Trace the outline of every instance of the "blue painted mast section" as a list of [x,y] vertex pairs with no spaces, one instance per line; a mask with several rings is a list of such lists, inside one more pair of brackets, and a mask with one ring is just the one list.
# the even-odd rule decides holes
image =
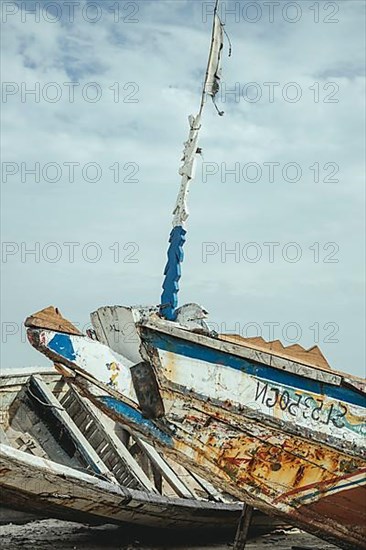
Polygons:
[[[181,277],[181,267],[184,257],[183,247],[186,240],[186,234],[185,223],[189,215],[187,202],[190,184],[194,177],[196,156],[201,151],[197,146],[199,131],[201,127],[201,117],[207,96],[210,95],[215,103],[215,96],[218,91],[220,78],[220,58],[223,45],[223,26],[217,14],[219,0],[215,2],[211,46],[199,112],[195,117],[191,115],[189,119],[189,135],[184,148],[182,163],[179,173],[182,177],[180,189],[173,214],[173,228],[170,234],[168,251],[167,255],[168,259],[164,272],[163,292],[161,296],[160,313],[167,320],[176,320],[178,303],[179,281]],[[220,115],[224,114],[218,110]]]
[[164,272],[163,292],[161,298],[160,312],[167,320],[175,320],[176,316],[176,311],[178,304],[179,281],[181,277],[181,263],[183,262],[184,256],[183,246],[185,242],[186,230],[181,226],[176,226],[171,231],[169,240],[170,244],[167,252],[168,260]]

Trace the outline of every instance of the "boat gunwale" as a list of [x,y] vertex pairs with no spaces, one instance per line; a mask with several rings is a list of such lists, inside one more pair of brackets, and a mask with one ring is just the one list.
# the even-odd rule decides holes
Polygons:
[[230,503],[216,502],[205,500],[199,500],[192,498],[172,497],[146,491],[142,491],[128,488],[101,477],[84,472],[72,467],[60,464],[48,458],[44,458],[32,455],[8,445],[0,444],[0,461],[3,456],[6,460],[21,462],[23,465],[28,464],[32,467],[49,473],[58,476],[68,479],[72,478],[89,484],[98,489],[104,490],[127,499],[122,504],[127,505],[134,499],[142,501],[146,504],[167,505],[177,506],[188,509],[212,510],[212,508],[223,511],[240,513],[242,509],[242,503]]
[[39,374],[42,376],[46,375],[47,376],[55,376],[61,378],[62,376],[55,368],[51,369],[50,367],[40,367],[34,366],[36,367],[22,367],[8,368],[0,370],[0,380],[4,378],[8,379],[11,378],[19,378],[24,377],[31,376],[35,374]]
[[[328,370],[299,361],[287,359],[278,354],[260,350],[252,346],[244,344],[238,344],[224,340],[217,339],[211,336],[192,331],[192,330],[176,323],[163,320],[153,321],[149,319],[147,320],[142,320],[136,323],[138,329],[146,328],[155,331],[170,335],[199,345],[208,347],[246,359],[263,364],[281,371],[287,371],[299,376],[335,386],[341,386],[345,384],[356,392],[365,395],[363,390],[347,383],[347,379],[361,382],[365,385],[365,380],[352,374],[338,371]],[[280,359],[281,365],[272,362]],[[299,372],[299,366],[304,372]]]

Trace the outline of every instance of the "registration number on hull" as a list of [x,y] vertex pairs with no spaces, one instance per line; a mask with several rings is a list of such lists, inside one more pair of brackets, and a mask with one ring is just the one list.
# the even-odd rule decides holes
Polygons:
[[268,408],[283,411],[284,415],[288,415],[288,420],[302,418],[306,420],[311,420],[327,426],[330,424],[340,429],[346,426],[344,419],[347,414],[348,410],[344,404],[337,402],[337,404],[327,402],[323,399],[319,397],[314,397],[296,390],[275,387],[258,381],[255,396],[255,401]]

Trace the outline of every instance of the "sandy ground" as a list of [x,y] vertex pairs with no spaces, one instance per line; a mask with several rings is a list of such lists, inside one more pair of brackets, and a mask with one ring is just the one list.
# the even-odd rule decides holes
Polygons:
[[[168,535],[166,531],[145,531],[139,527],[126,528],[109,525],[94,527],[51,519],[33,521],[20,525],[10,523],[0,526],[0,548],[4,550],[22,549],[27,550],[39,549],[46,550],[54,549],[77,550],[161,550],[165,549],[174,550],[229,550],[232,546],[231,535],[227,535],[223,540],[212,539],[209,541],[201,536],[190,537],[186,535],[175,533]],[[295,529],[291,529],[287,531],[280,530],[271,534],[252,539],[247,543],[246,550],[272,549],[281,550],[336,550],[336,547]]]

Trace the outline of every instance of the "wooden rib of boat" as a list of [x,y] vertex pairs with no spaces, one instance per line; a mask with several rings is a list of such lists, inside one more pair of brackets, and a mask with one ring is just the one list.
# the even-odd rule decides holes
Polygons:
[[77,386],[70,385],[69,380],[55,370],[34,368],[3,371],[0,376],[0,489],[1,505],[46,516],[90,523],[134,523],[151,527],[186,529],[234,528],[239,518],[242,507],[239,503],[231,503],[206,483],[163,458],[155,449],[123,427],[114,423],[79,393]]
[[[119,374],[111,385],[104,351],[93,366],[84,349],[102,343],[71,334],[67,335],[37,328],[29,328],[29,338],[34,346],[53,360],[71,369],[74,383],[108,415],[128,425],[187,467],[216,486],[266,513],[277,514],[293,524],[344,548],[366,548],[365,525],[366,468],[364,438],[365,434],[365,382],[352,376],[333,371],[323,364],[317,367],[314,351],[307,358],[304,350],[289,350],[285,353],[277,346],[257,346],[252,342],[231,342],[199,332],[186,325],[163,320],[153,312],[143,312],[129,308],[103,308],[92,315],[93,325],[100,340],[114,348],[104,347],[118,356]],[[132,333],[131,322],[136,330]]]

